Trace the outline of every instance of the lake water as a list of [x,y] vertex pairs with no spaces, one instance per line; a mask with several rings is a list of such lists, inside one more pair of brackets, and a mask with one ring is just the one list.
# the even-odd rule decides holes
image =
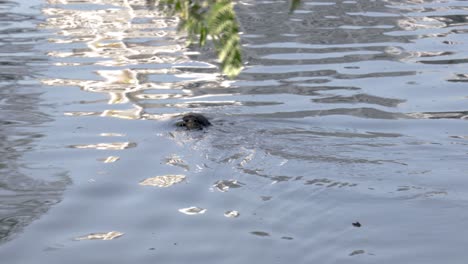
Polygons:
[[[221,76],[212,46],[187,46],[185,33],[177,31],[178,18],[162,14],[142,0],[52,0],[12,1],[0,1],[0,255],[3,263],[14,264],[44,263],[370,263],[465,263],[468,256],[465,247],[468,243],[468,65],[468,1],[368,1],[305,1],[290,15],[288,1],[237,1],[235,7],[241,32],[244,70],[234,79]],[[183,113],[202,112],[214,125],[203,131],[187,131],[174,126]]]

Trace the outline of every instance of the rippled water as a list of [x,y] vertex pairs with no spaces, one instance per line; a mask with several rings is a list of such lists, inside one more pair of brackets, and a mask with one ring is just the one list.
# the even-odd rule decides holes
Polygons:
[[[289,1],[238,1],[235,6],[242,33],[244,70],[233,80],[221,76],[212,47],[187,47],[185,34],[177,32],[178,18],[166,16],[143,0],[35,1],[24,2],[3,1],[0,10],[1,159],[0,164],[0,255],[5,263],[173,263],[191,262],[210,263],[463,263],[468,255],[464,249],[468,241],[468,181],[466,109],[468,8],[467,1],[303,1],[295,12],[289,15]],[[190,112],[204,113],[214,125],[203,131],[190,132],[173,126],[182,114]]]

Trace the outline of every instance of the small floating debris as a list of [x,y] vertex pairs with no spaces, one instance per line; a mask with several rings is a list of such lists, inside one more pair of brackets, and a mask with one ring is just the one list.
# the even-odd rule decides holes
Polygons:
[[93,233],[80,237],[74,239],[76,240],[110,240],[118,238],[124,235],[125,234],[120,232],[114,231],[110,231],[112,232],[104,233]]
[[225,217],[232,218],[236,218],[241,215],[240,214],[239,212],[234,210],[229,210],[231,211],[226,211],[224,214]]
[[359,254],[363,254],[366,252],[363,250],[356,250],[352,252],[348,255],[350,256],[359,255]]
[[241,183],[236,180],[222,180],[215,182],[216,183],[212,186],[215,187],[218,191],[222,192],[226,192],[231,188],[238,188],[242,187],[243,183]]
[[287,240],[291,240],[295,239],[292,237],[284,236],[282,237],[280,238],[282,239]]
[[165,187],[169,187],[173,185],[181,182],[185,180],[186,177],[183,175],[165,175],[163,176],[158,176],[146,179],[140,182],[139,184],[145,186]]
[[361,226],[360,222],[356,222],[351,224],[355,227],[361,227]]
[[189,215],[204,214],[207,210],[202,208],[196,207],[187,207],[189,208],[184,208],[177,210],[180,212]]

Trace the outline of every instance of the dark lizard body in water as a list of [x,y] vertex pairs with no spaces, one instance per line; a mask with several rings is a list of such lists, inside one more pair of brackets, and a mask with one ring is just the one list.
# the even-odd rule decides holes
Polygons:
[[190,113],[183,116],[182,121],[177,122],[176,125],[180,127],[185,127],[189,130],[201,130],[206,127],[210,126],[211,124],[206,117],[200,114],[194,113]]

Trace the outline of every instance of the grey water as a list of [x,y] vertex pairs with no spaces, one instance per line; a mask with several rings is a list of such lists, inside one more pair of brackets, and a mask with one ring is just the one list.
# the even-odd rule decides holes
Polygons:
[[[423,263],[465,263],[468,256],[468,122],[468,51],[468,1],[365,0],[337,1],[303,1],[292,14],[287,1],[234,1],[236,14],[240,26],[244,69],[232,80],[221,74],[213,47],[187,46],[187,35],[177,30],[179,19],[152,8],[144,0],[50,0],[0,1],[0,248],[1,264],[58,263]],[[185,112],[204,113],[213,125],[202,131],[187,131],[174,125]]]

